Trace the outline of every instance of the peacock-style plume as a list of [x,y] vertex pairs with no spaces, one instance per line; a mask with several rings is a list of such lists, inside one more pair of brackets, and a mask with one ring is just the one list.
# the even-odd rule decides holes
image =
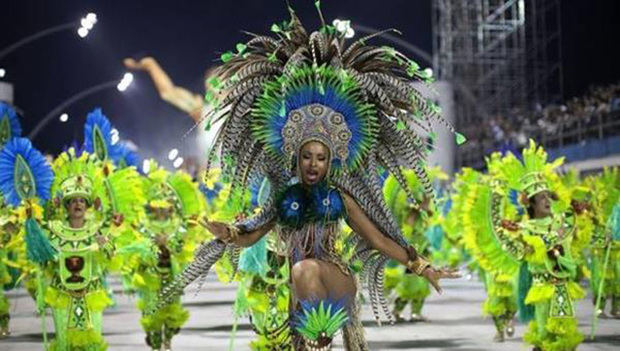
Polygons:
[[18,116],[14,108],[10,105],[4,102],[0,102],[0,146],[3,145],[12,138],[20,137],[22,132],[21,127]]
[[[346,47],[344,34],[327,25],[309,35],[291,9],[291,21],[272,27],[277,37],[255,35],[246,43],[237,44],[237,53],[228,52],[222,55],[223,64],[218,70],[218,79],[209,80],[212,89],[220,93],[220,100],[210,94],[205,98],[216,107],[208,117],[211,125],[223,120],[223,124],[210,155],[210,162],[215,159],[215,150],[221,151],[224,176],[232,176],[232,187],[245,187],[251,173],[259,169],[263,160],[278,166],[280,172],[274,172],[271,178],[290,177],[291,154],[295,151],[295,140],[310,129],[327,129],[328,146],[332,146],[333,160],[331,167],[332,176],[355,172],[367,167],[370,159],[391,172],[400,172],[400,167],[414,168],[427,186],[428,193],[432,191],[423,167],[426,151],[422,142],[424,134],[431,134],[430,119],[437,119],[453,130],[440,116],[438,107],[434,105],[411,85],[412,81],[428,78],[414,61],[392,48],[367,45],[368,41],[382,33],[365,36]],[[309,116],[314,110],[308,106],[315,106],[322,116],[320,120]]]
[[50,200],[50,189],[54,178],[54,174],[49,164],[43,155],[39,151],[34,148],[29,140],[25,138],[13,138],[7,142],[0,154],[0,187],[6,202],[14,206],[19,206],[22,200],[38,198],[43,201]]
[[86,152],[96,155],[98,159],[102,161],[107,160],[111,160],[116,163],[123,157],[123,151],[121,146],[113,135],[114,128],[106,116],[102,112],[101,108],[97,108],[88,114],[86,122],[84,126],[84,147]]

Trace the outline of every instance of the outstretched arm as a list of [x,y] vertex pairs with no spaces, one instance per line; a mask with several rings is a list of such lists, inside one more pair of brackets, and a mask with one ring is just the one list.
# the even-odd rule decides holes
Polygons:
[[220,222],[212,222],[204,220],[200,223],[211,232],[215,236],[219,239],[225,242],[229,242],[241,247],[247,247],[251,246],[261,239],[265,235],[275,227],[275,220],[272,220],[263,225],[258,228],[248,232],[241,232],[241,230],[235,226]]
[[342,192],[342,195],[348,215],[348,223],[355,232],[359,234],[375,249],[381,252],[392,259],[397,261],[406,266],[410,258],[406,249],[402,247],[385,235],[383,235],[366,215],[362,209],[352,197]]
[[145,57],[138,61],[128,58],[123,61],[125,66],[129,69],[136,70],[142,70],[148,73],[153,81],[156,88],[161,98],[191,116],[195,121],[199,120],[203,104],[203,100],[200,94],[196,94],[184,88],[176,86],[165,71],[161,67],[155,59],[151,57]]
[[[364,238],[374,248],[389,257],[410,268],[412,262],[406,249],[379,231],[372,221],[368,217],[359,205],[352,197],[345,193],[341,194],[348,214],[348,222],[352,229]],[[425,277],[433,286],[438,292],[442,291],[438,283],[439,279],[444,278],[456,278],[460,276],[455,270],[437,270],[429,265],[422,271],[420,275]]]

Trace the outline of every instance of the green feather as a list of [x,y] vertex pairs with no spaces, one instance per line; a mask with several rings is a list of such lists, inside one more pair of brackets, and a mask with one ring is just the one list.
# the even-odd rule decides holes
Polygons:
[[25,238],[27,249],[27,255],[28,259],[38,264],[43,264],[54,259],[56,252],[43,232],[36,220],[32,218],[28,218],[25,223],[26,234]]

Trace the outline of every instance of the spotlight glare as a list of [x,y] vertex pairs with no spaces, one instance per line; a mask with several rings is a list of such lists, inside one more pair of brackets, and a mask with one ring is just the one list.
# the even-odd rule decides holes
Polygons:
[[114,128],[110,131],[111,137],[111,144],[113,145],[117,144],[120,140],[119,131],[115,128]]
[[178,156],[178,151],[175,147],[174,149],[171,149],[168,155],[168,159],[172,161],[173,160]]
[[146,159],[144,161],[143,159],[142,168],[144,174],[148,173],[150,169],[150,160]]
[[4,78],[6,74],[6,70],[4,68],[0,68],[0,78]]
[[184,160],[182,157],[178,157],[178,158],[174,160],[173,164],[174,168],[178,168],[183,164]]
[[86,20],[93,24],[97,23],[97,18],[96,14],[91,12],[92,13],[88,13],[85,18]]
[[60,115],[59,120],[64,123],[65,122],[67,122],[69,117],[67,113],[64,113]]
[[91,22],[85,18],[82,18],[80,22],[81,26],[87,29],[87,30],[91,30],[93,28],[94,24],[95,23]]
[[120,91],[125,91],[133,81],[133,77],[134,78],[132,73],[125,73],[123,77],[117,86],[117,89]]
[[77,31],[78,35],[82,38],[86,37],[88,34],[88,29],[87,29],[84,27],[80,27]]

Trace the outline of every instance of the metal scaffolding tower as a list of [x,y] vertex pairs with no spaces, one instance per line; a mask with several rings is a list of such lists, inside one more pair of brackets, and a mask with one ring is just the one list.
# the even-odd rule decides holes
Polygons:
[[528,84],[527,98],[529,102],[544,104],[561,101],[563,97],[563,88],[561,42],[560,0],[526,0],[526,34],[527,60],[526,64]]
[[[455,89],[455,111],[457,127],[462,128],[473,125],[482,126],[482,122],[498,114],[507,112],[513,108],[527,109],[532,102],[545,103],[556,96],[557,86],[561,86],[561,58],[559,54],[559,0],[433,0],[433,59],[434,69],[440,79],[451,82]],[[475,150],[470,147],[458,148],[456,166],[470,166],[479,167],[486,149],[486,145],[475,145]]]

